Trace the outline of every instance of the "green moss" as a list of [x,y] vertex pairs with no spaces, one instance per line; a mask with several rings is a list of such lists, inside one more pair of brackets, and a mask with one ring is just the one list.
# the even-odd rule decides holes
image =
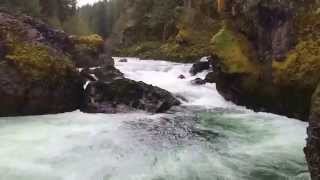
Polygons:
[[314,87],[318,82],[320,78],[320,41],[307,40],[309,41],[303,41],[299,42],[297,46],[289,53],[286,59],[282,62],[278,62],[274,61],[273,65],[274,77],[274,83],[282,85],[298,85],[304,87]]
[[11,42],[9,46],[9,51],[7,55],[6,54],[6,59],[9,63],[14,65],[24,74],[27,79],[32,80],[48,80],[46,81],[54,80],[58,80],[65,76],[72,70],[73,66],[70,60],[64,55],[58,56],[56,52],[50,52],[51,50],[47,47],[43,45],[39,45],[26,43],[22,42]]
[[234,32],[226,27],[224,27],[212,38],[211,42],[214,54],[215,52],[221,60],[222,70],[228,73],[239,73],[258,74],[259,70],[259,66],[254,62],[255,57],[252,53],[253,51],[247,39],[243,35]]
[[307,12],[302,12],[296,17],[295,26],[297,30],[297,36],[298,42],[296,46],[289,52],[286,58],[279,62],[275,61],[273,63],[273,70],[274,82],[279,85],[294,86],[298,86],[304,88],[315,88],[317,84],[320,79],[320,34],[320,15],[312,11]]
[[73,40],[74,40],[76,45],[83,46],[85,46],[91,49],[98,49],[102,47],[103,47],[104,41],[102,37],[98,35],[94,34],[92,35],[86,36],[74,37]]

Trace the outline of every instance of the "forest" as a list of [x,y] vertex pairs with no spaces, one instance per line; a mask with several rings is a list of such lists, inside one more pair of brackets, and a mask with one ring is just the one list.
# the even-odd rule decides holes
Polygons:
[[92,5],[88,5],[81,7],[77,7],[77,0],[0,0],[0,7],[9,11],[20,14],[21,13],[30,15],[41,19],[52,26],[63,30],[71,34],[80,35],[86,35],[94,33],[99,34],[105,38],[111,34],[113,25],[120,14],[120,8],[122,0],[101,1],[96,3]]

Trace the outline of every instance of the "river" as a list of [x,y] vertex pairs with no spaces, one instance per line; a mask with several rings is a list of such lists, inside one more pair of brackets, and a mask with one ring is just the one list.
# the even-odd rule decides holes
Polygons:
[[[144,61],[130,57],[126,63],[118,62],[119,58],[115,58],[117,67],[129,78],[158,86],[167,90],[185,99],[181,107],[176,107],[166,113],[153,115],[140,111],[124,114],[86,114],[79,111],[54,115],[0,118],[0,180],[309,180],[306,163],[303,152],[306,135],[306,123],[281,116],[265,113],[256,113],[245,108],[237,106],[224,100],[216,90],[215,84],[209,84],[202,86],[193,86],[189,81],[195,78],[188,75],[191,64],[181,64],[162,61]],[[184,74],[186,79],[177,78],[180,74]],[[195,76],[200,77],[205,77],[205,72]]]

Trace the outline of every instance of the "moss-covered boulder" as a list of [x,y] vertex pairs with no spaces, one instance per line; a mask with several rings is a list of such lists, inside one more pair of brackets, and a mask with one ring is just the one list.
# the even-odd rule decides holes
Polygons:
[[114,66],[114,61],[111,56],[111,49],[112,48],[108,47],[108,43],[105,43],[101,36],[94,34],[94,35],[75,37],[71,36],[70,39],[72,40],[73,46],[69,51],[69,52],[72,56],[73,61],[77,67],[84,68],[102,66]]
[[0,60],[0,116],[29,115],[33,115],[53,113],[58,113],[75,110],[79,108],[80,102],[83,96],[83,83],[73,63],[71,55],[65,51],[73,46],[70,41],[67,35],[59,31],[49,28],[41,22],[36,21],[29,17],[25,16],[18,16],[10,15],[0,11],[0,40],[2,48]]

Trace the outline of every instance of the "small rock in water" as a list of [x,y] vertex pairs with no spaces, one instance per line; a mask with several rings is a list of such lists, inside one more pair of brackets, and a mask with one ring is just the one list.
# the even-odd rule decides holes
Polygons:
[[122,63],[127,62],[128,62],[128,60],[124,58],[125,59],[120,59],[119,62],[124,62]]
[[190,74],[194,76],[195,75],[203,71],[211,69],[210,68],[210,62],[208,61],[201,61],[196,63],[192,66],[192,67],[189,72],[190,72]]
[[197,78],[191,81],[192,86],[193,85],[202,85],[206,84],[206,81],[200,78]]
[[181,74],[181,75],[178,76],[179,79],[185,79],[186,77],[185,76]]

